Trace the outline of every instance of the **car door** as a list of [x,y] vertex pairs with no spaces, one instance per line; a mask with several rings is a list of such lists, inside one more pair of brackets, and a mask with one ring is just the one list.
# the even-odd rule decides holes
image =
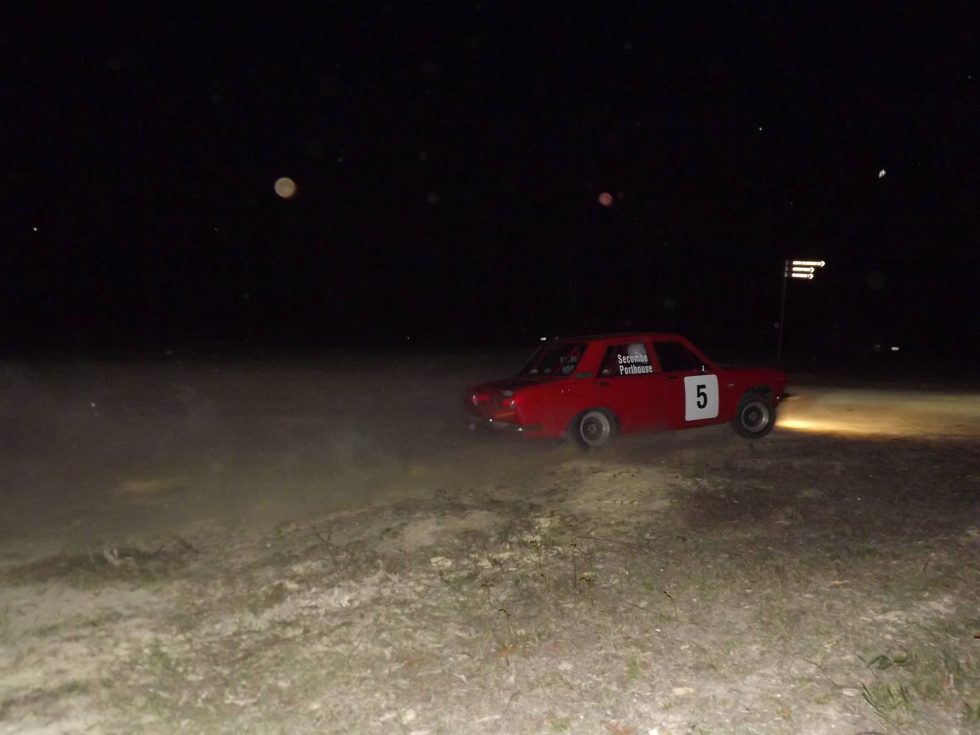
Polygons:
[[626,432],[652,427],[661,422],[664,388],[661,377],[656,373],[650,357],[648,344],[644,341],[634,341],[611,344],[606,347],[596,375],[590,380],[594,405],[609,408],[618,418],[620,430]]
[[720,414],[719,377],[681,342],[670,340],[654,340],[652,345],[656,360],[656,365],[664,379],[665,418],[669,428],[679,429],[718,423]]

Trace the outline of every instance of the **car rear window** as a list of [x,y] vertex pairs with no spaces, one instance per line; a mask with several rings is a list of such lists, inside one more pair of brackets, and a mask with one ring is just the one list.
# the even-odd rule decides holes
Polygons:
[[525,375],[539,375],[543,376],[556,375],[571,375],[585,351],[586,344],[582,343],[545,344],[535,353],[522,370],[520,374]]

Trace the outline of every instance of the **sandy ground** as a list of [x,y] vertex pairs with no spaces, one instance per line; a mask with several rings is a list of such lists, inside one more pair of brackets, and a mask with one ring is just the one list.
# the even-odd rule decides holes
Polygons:
[[240,362],[161,360],[91,363],[6,364],[0,367],[3,453],[0,457],[0,732],[599,732],[604,733],[771,732],[974,732],[980,723],[980,501],[980,398],[977,393],[793,385],[774,434],[751,444],[724,427],[626,438],[605,453],[583,455],[566,446],[472,436],[465,431],[458,402],[466,385],[513,371],[522,356],[461,353],[407,355],[395,369],[371,355],[312,361]]

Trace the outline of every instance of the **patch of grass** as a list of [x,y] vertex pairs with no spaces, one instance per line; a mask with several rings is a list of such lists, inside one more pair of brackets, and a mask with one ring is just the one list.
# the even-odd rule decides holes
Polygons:
[[940,717],[956,716],[958,710],[964,724],[974,724],[980,720],[980,656],[968,647],[958,656],[951,648],[949,638],[943,643],[937,643],[935,633],[924,629],[914,650],[878,654],[862,659],[868,668],[875,673],[875,680],[863,686],[862,692],[864,699],[882,720],[891,725],[934,720]]
[[110,582],[123,581],[145,583],[151,583],[169,579],[175,572],[184,568],[193,549],[184,543],[176,547],[164,547],[151,551],[130,547],[105,546],[100,550],[91,550],[87,553],[61,553],[6,569],[0,576],[0,584],[14,584],[48,583],[58,581],[86,590]]
[[970,725],[976,724],[980,724],[980,700],[972,704],[964,701],[962,716],[965,722]]
[[49,689],[35,689],[25,694],[7,699],[0,703],[0,722],[7,720],[13,720],[29,712],[50,710],[59,702],[68,697],[87,694],[90,690],[88,683],[77,681],[70,681],[60,686]]
[[880,670],[885,670],[895,666],[901,667],[910,665],[912,661],[911,655],[906,652],[901,652],[890,656],[883,654],[879,654],[866,658],[860,659],[870,668]]
[[909,721],[916,712],[916,709],[912,702],[913,698],[907,686],[900,683],[874,683],[870,688],[866,685],[862,687],[862,695],[865,700],[886,723],[893,724],[898,724]]
[[573,722],[571,717],[561,717],[553,715],[547,715],[546,720],[549,727],[550,731],[557,733],[571,732],[573,728]]

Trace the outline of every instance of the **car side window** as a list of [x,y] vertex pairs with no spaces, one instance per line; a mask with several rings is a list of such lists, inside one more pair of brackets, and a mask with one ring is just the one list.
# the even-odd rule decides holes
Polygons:
[[613,345],[608,348],[602,361],[599,373],[600,377],[633,376],[653,373],[653,368],[645,345],[641,343],[625,343],[617,345]]
[[700,370],[702,366],[701,361],[682,344],[677,342],[655,342],[654,347],[663,372],[685,371]]

